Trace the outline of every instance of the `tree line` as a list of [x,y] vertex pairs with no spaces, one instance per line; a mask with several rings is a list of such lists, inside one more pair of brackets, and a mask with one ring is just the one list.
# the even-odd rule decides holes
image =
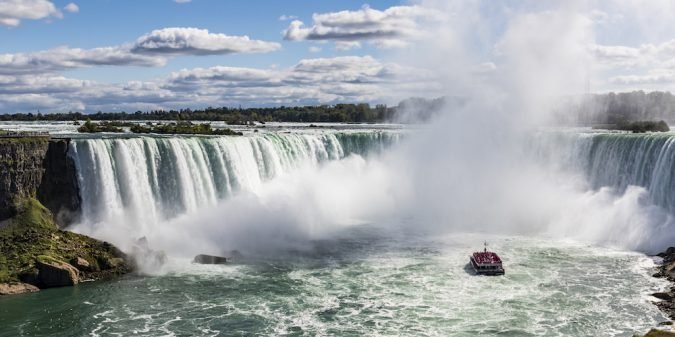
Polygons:
[[256,107],[257,108],[209,107],[202,109],[158,110],[129,112],[98,112],[89,114],[80,112],[54,113],[28,113],[0,114],[0,121],[75,121],[88,119],[94,121],[122,121],[145,120],[170,121],[222,121],[232,125],[243,125],[255,122],[290,122],[313,123],[364,123],[387,122],[413,122],[426,121],[438,113],[445,102],[445,98],[430,99],[420,98],[411,98],[403,101],[396,106],[390,107],[383,104],[372,106],[368,103],[302,106]]
[[[460,97],[448,96],[434,99],[410,98],[402,101],[396,106],[389,106],[382,104],[372,106],[366,103],[305,106],[258,107],[254,108],[210,107],[203,109],[160,110],[128,112],[98,112],[89,114],[80,112],[54,113],[43,114],[35,113],[0,114],[0,121],[72,121],[89,119],[93,121],[123,121],[146,120],[169,121],[222,121],[232,125],[243,125],[255,122],[343,123],[364,123],[387,122],[415,123],[428,121],[440,113],[451,113],[464,105],[467,100]],[[669,92],[654,91],[654,92],[635,91],[629,92],[584,95],[564,98],[556,107],[556,118],[559,123],[568,124],[615,124],[633,121],[653,121],[664,120],[675,124],[675,96]]]
[[579,124],[620,124],[635,121],[653,121],[664,120],[671,123],[675,122],[675,96],[669,92],[656,91],[647,93],[643,91],[628,92],[584,95],[580,97],[568,98],[558,109],[557,116],[560,121]]
[[96,121],[137,120],[182,121],[223,121],[233,125],[241,125],[253,122],[321,122],[364,123],[389,121],[395,118],[396,108],[379,105],[372,107],[368,104],[337,104],[335,105],[303,106],[288,107],[284,106],[267,108],[248,108],[210,107],[203,109],[195,109],[137,111],[132,113],[122,112],[100,112],[89,114],[78,112],[40,114],[26,113],[6,114],[0,116],[0,121],[70,121],[90,119]]

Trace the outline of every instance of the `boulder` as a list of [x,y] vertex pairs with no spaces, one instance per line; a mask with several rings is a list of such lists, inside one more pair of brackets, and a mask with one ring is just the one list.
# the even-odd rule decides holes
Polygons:
[[663,258],[663,262],[666,263],[672,262],[675,261],[675,247],[670,247],[664,252],[662,252],[656,255]]
[[114,269],[124,265],[125,263],[124,258],[114,257],[99,256],[98,259],[98,263],[101,269],[104,270]]
[[0,283],[0,295],[10,295],[27,293],[36,292],[40,289],[30,284],[25,283]]
[[673,278],[674,276],[675,278],[675,262],[671,262],[664,265],[662,270],[664,275],[664,276]]
[[209,255],[201,254],[194,257],[193,263],[204,264],[226,264],[227,262],[227,258],[225,257]]
[[83,271],[92,271],[91,266],[89,262],[85,259],[80,257],[74,257],[70,262],[70,264],[78,269],[78,270]]
[[53,287],[71,286],[77,284],[79,281],[79,274],[78,269],[69,264],[52,258],[39,257],[36,265],[38,269],[38,279],[41,286],[46,288]]
[[662,330],[652,329],[643,337],[675,337],[675,333],[673,332],[666,331]]
[[666,251],[658,253],[657,256],[664,258],[665,257],[669,255],[671,255],[675,254],[675,247],[670,247],[666,249]]
[[669,301],[673,299],[673,297],[671,293],[663,292],[656,292],[658,293],[653,293],[652,296],[658,299]]
[[137,238],[136,243],[132,249],[132,254],[135,258],[135,262],[142,267],[147,270],[151,270],[156,269],[161,267],[166,263],[168,259],[164,251],[159,251],[151,249],[146,237],[142,237],[138,239]]

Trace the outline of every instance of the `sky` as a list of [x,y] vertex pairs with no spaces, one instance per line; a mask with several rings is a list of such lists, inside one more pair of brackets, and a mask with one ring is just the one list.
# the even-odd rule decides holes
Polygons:
[[[475,14],[477,18],[464,27],[477,31],[470,55],[475,58],[472,70],[479,77],[499,70],[504,51],[499,48],[507,23],[531,15],[558,11],[570,1],[456,1],[460,7],[438,6],[439,1],[427,0],[386,1],[253,0],[243,1],[196,0],[0,0],[0,113],[28,112],[107,111],[127,111],[218,106],[265,106],[349,103],[394,104],[411,96],[434,97],[447,94],[434,84],[443,82],[436,68],[419,62],[421,45],[445,43],[442,30],[457,28],[451,23]],[[578,65],[589,70],[588,91],[674,90],[675,75],[675,2],[664,0],[575,1],[574,9],[589,25],[589,37],[582,42],[590,58]],[[534,31],[546,27],[528,27]]]

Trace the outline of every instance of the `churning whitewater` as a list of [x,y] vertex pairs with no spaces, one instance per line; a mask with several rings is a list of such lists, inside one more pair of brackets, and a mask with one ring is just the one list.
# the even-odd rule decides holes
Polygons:
[[[415,205],[415,197],[428,197],[411,191],[416,187],[406,185],[405,180],[427,182],[426,177],[406,177],[415,170],[398,167],[395,160],[388,160],[386,148],[400,152],[404,131],[316,131],[289,132],[252,134],[244,137],[170,137],[80,138],[72,140],[70,152],[77,166],[82,202],[82,221],[75,228],[80,231],[100,236],[124,246],[161,228],[165,232],[193,221],[210,223],[219,220],[232,220],[204,227],[190,225],[196,237],[208,237],[210,230],[224,231],[240,222],[258,222],[253,215],[242,221],[240,207],[260,215],[261,210],[244,205],[235,206],[242,196],[251,193],[270,202],[282,202],[303,190],[312,190],[311,195],[333,209],[325,221],[330,221],[338,213],[366,222],[377,222],[387,218],[386,214],[400,216],[405,208],[391,208],[396,200],[415,206],[405,214],[420,219],[434,210],[424,205]],[[675,187],[674,137],[670,135],[637,135],[569,130],[538,132],[528,146],[535,166],[561,173],[550,179],[532,174],[530,179],[553,180],[542,184],[550,190],[527,186],[529,182],[519,185],[524,191],[542,195],[550,192],[561,176],[579,176],[576,184],[565,178],[561,183],[575,185],[569,196],[541,204],[537,208],[551,211],[542,222],[525,226],[527,219],[509,228],[505,219],[495,227],[490,219],[482,221],[482,229],[490,228],[504,234],[551,234],[555,237],[572,237],[584,241],[652,252],[662,249],[672,237],[668,230],[674,226],[669,216],[675,209],[675,199],[669,192]],[[330,199],[315,186],[295,186],[303,180],[317,184],[323,179],[325,190],[333,190],[339,197]],[[288,212],[304,213],[312,203],[298,199],[289,203]],[[580,220],[557,214],[560,207],[567,207],[586,214]],[[344,158],[351,156],[366,160],[365,173]],[[369,211],[365,213],[357,204],[358,195],[368,195]],[[454,224],[442,227],[444,231],[468,231],[470,227]],[[350,197],[338,193],[339,187],[349,186],[348,180],[353,182]],[[460,205],[476,195],[456,195],[455,204]],[[636,213],[626,219],[621,209]],[[495,193],[511,187],[495,185]],[[285,178],[287,190],[277,192]],[[378,202],[388,198],[394,200],[384,206]],[[464,184],[477,179],[469,173]],[[441,190],[445,181],[434,182]],[[330,165],[343,165],[331,172]],[[332,180],[340,181],[341,186],[331,185]],[[280,221],[284,214],[271,215]],[[519,210],[516,202],[510,211]],[[580,233],[591,233],[586,236],[573,236]],[[528,202],[522,208],[530,209]]]
[[[638,222],[616,223],[626,209],[650,207],[670,215],[669,200],[660,197],[658,186],[671,183],[673,135],[638,135],[591,132],[587,130],[542,131],[527,139],[532,161],[564,176],[575,176],[584,184],[568,198],[553,199],[550,208],[571,207],[567,213],[535,214],[518,220],[535,223],[532,233],[500,223],[485,223],[483,228],[463,224],[461,218],[439,220],[422,216],[430,210],[409,198],[408,178],[400,174],[411,167],[397,167],[390,155],[410,147],[411,130],[291,130],[274,133],[253,133],[240,137],[75,137],[68,152],[76,164],[83,204],[82,220],[72,228],[127,247],[143,235],[153,248],[166,251],[169,260],[159,267],[140,258],[141,274],[108,283],[98,283],[11,299],[0,308],[0,320],[15,336],[41,336],[46,322],[33,312],[52,300],[66,301],[57,311],[76,306],[57,329],[64,335],[85,332],[92,336],[135,335],[192,335],[221,336],[246,334],[273,335],[408,335],[503,336],[629,336],[665,320],[648,295],[665,287],[663,281],[650,277],[655,262],[645,255],[624,250],[634,238],[622,226],[640,225],[640,232],[653,236],[659,226],[670,226],[648,214]],[[469,252],[481,247],[484,239],[503,257],[508,273],[499,279],[475,278],[467,264]],[[191,257],[199,253],[226,254],[238,248],[244,255],[227,267],[190,264]],[[614,248],[603,247],[603,238],[613,229],[621,233]],[[410,218],[401,216],[401,199],[414,206]],[[638,164],[630,158],[635,148],[646,152]],[[457,204],[472,195],[452,194]],[[620,214],[606,223],[598,220],[614,212]],[[566,219],[567,214],[588,216],[580,221]],[[630,195],[636,190],[643,200],[636,203]],[[6,310],[19,307],[20,317]],[[560,234],[551,233],[551,228],[565,228]]]

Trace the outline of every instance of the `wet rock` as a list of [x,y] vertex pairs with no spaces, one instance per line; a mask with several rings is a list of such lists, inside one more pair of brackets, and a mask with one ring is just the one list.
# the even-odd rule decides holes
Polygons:
[[78,269],[78,270],[83,271],[90,271],[92,270],[91,265],[86,259],[79,257],[75,257],[77,258],[73,258],[70,262],[70,264]]
[[196,256],[193,260],[193,263],[204,264],[226,264],[228,260],[227,259],[226,257],[217,256],[201,254]]
[[140,237],[136,242],[132,250],[132,254],[135,259],[137,264],[143,268],[141,269],[151,270],[155,270],[162,267],[166,263],[168,259],[164,251],[159,251],[151,249],[146,237]]
[[665,331],[663,330],[653,329],[648,332],[648,333],[643,336],[646,337],[675,337],[675,333],[673,332]]
[[673,300],[673,296],[671,293],[663,292],[656,292],[658,293],[653,293],[652,296],[659,299],[667,301],[669,301]]
[[0,295],[10,295],[27,293],[36,292],[40,289],[33,285],[25,283],[0,283]]
[[81,207],[81,197],[79,193],[80,188],[77,177],[77,170],[73,158],[68,155],[70,139],[54,139],[49,142],[48,149],[44,158],[43,163],[44,173],[36,195],[42,204],[53,213],[57,224],[62,228],[76,222],[80,219]]
[[40,184],[45,170],[42,165],[44,158],[48,148],[48,137],[19,137],[15,138],[6,138],[0,139],[0,220],[8,219],[15,216],[19,211],[16,206],[16,200],[34,195]]
[[79,283],[79,272],[76,268],[69,264],[49,257],[40,257],[36,264],[38,271],[38,279],[41,286],[46,288],[53,287],[71,286]]
[[111,257],[102,256],[98,257],[98,263],[99,265],[102,270],[106,270],[115,269],[123,265],[125,262],[123,258],[115,257]]
[[39,272],[37,268],[31,268],[23,271],[18,274],[18,278],[21,282],[26,283],[33,285],[38,285],[39,283]]
[[666,256],[673,255],[675,254],[675,247],[670,247],[665,250],[667,251],[661,252],[657,254],[656,255],[660,257],[665,258]]

